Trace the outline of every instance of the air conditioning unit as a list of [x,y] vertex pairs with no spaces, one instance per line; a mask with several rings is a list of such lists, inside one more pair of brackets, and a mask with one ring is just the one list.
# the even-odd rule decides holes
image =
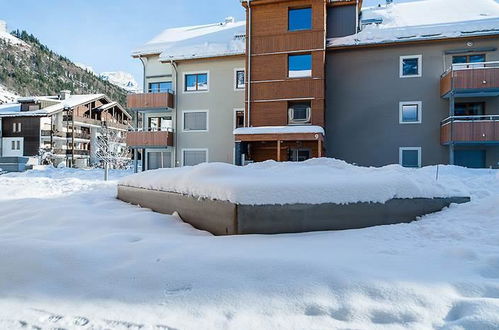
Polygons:
[[289,124],[305,124],[310,122],[311,120],[311,110],[310,106],[305,108],[289,108],[288,111],[288,120]]

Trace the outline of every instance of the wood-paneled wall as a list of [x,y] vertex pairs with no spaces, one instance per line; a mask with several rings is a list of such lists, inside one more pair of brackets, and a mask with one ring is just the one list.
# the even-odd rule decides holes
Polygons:
[[[326,0],[291,0],[287,1],[277,0],[251,1],[252,11],[252,22],[251,45],[247,45],[247,49],[251,49],[251,72],[249,86],[251,93],[250,107],[251,105],[250,126],[264,126],[287,125],[288,100],[304,99],[311,100],[312,106],[312,124],[324,126],[325,54],[325,45],[326,31],[325,27],[326,9]],[[288,54],[312,53],[312,77],[300,78],[288,78]],[[305,7],[312,7],[312,29],[304,31],[288,31],[288,12],[290,8],[302,8]],[[246,106],[246,115],[248,112],[248,106]],[[248,9],[247,18],[249,23]]]

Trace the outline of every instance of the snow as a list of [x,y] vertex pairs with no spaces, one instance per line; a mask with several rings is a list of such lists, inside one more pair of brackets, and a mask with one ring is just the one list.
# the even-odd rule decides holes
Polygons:
[[1,39],[13,45],[18,45],[27,46],[27,44],[23,41],[10,34],[8,31],[6,22],[2,20],[0,20],[0,39]]
[[233,131],[233,134],[237,135],[256,134],[279,134],[302,133],[316,133],[324,135],[325,133],[323,128],[319,126],[311,125],[297,125],[295,126],[291,125],[286,126],[271,126],[249,127],[244,127],[238,128]]
[[[471,170],[450,166],[440,166],[440,181],[445,184],[466,186],[472,196],[472,202],[451,207],[412,223],[346,231],[277,235],[259,235],[216,237],[193,229],[174,216],[162,215],[121,202],[115,198],[117,179],[130,173],[111,172],[112,182],[102,182],[102,170],[40,169],[18,174],[0,175],[0,279],[0,329],[199,329],[200,319],[205,329],[499,329],[499,175],[497,170]],[[418,170],[433,177],[435,166]]]
[[4,117],[11,116],[44,116],[55,113],[61,111],[66,107],[74,107],[81,104],[89,102],[93,100],[101,98],[106,96],[103,94],[91,94],[79,95],[75,94],[64,100],[60,100],[54,97],[48,96],[29,97],[23,99],[32,99],[40,101],[45,100],[56,103],[39,110],[27,111],[21,112],[19,107],[19,112],[14,111],[3,111],[0,107],[0,116]]
[[236,22],[233,18],[227,18],[224,22],[211,24],[167,29],[162,32],[144,45],[136,49],[131,53],[135,56],[156,54],[160,54],[160,59],[165,61],[198,58],[245,54],[245,39],[246,25],[245,21]]
[[467,0],[420,0],[420,1],[396,3],[379,7],[366,8],[362,10],[362,20],[377,20],[382,19],[382,23],[366,25],[361,32],[354,35],[338,38],[328,39],[328,46],[333,47],[378,43],[399,42],[412,40],[454,38],[458,37],[494,35],[499,34],[499,3],[494,0],[471,1]]
[[118,71],[116,72],[104,72],[99,75],[104,80],[108,81],[112,84],[122,88],[129,92],[134,93],[140,92],[142,90],[141,88],[133,76],[133,75],[127,72]]
[[2,85],[0,83],[0,105],[6,103],[10,103],[15,101],[19,96],[14,93],[10,91]]
[[172,192],[203,198],[226,201],[246,205],[258,205],[303,203],[316,204],[327,203],[346,204],[360,202],[378,202],[383,203],[394,198],[423,198],[469,196],[466,188],[456,183],[446,185],[436,179],[436,173],[415,169],[407,169],[395,164],[381,168],[369,168],[359,167],[334,159],[314,159],[299,163],[269,161],[241,167],[223,163],[204,163],[197,166],[154,170],[131,175],[121,180],[119,185]]

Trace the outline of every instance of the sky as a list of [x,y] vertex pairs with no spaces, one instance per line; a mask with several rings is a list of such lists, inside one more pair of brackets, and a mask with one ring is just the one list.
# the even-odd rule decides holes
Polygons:
[[[130,58],[131,51],[149,40],[166,28],[204,24],[222,21],[225,17],[232,16],[239,20],[244,19],[244,10],[239,0],[118,0],[0,0],[0,20],[6,21],[10,30],[23,29],[34,35],[52,50],[76,62],[93,67],[96,72],[113,71],[123,71],[132,73],[140,85],[142,78],[142,69],[140,61]],[[369,6],[384,2],[386,0],[365,0],[364,5]],[[409,0],[394,0],[400,2]]]

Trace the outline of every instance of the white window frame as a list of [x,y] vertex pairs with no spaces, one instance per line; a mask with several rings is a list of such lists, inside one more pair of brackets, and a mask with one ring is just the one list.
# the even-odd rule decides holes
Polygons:
[[244,115],[244,113],[245,109],[243,108],[234,108],[233,111],[234,109],[233,116],[233,129],[236,129],[237,119],[237,113],[239,112],[243,112],[243,117]]
[[[183,72],[182,77],[182,93],[185,94],[189,94],[208,93],[210,90],[210,71],[191,71],[189,72]],[[186,76],[189,75],[193,75],[195,74],[207,74],[207,90],[203,90],[199,91],[200,90],[192,91],[187,91],[186,88]]]
[[185,158],[184,160],[185,151],[205,151],[206,153],[205,163],[208,163],[209,161],[209,149],[207,148],[182,148],[181,151],[181,162],[182,166],[186,166],[184,163]]
[[[182,128],[182,132],[188,133],[197,132],[195,133],[204,132],[209,132],[209,110],[183,110],[181,116],[182,114],[182,120],[181,118],[182,124],[181,122]],[[206,130],[185,130],[185,118],[184,114],[187,113],[192,113],[195,112],[205,112],[206,114]]]
[[[421,124],[422,122],[422,101],[402,101],[404,102],[399,102],[399,124]],[[418,109],[418,121],[410,122],[403,121],[403,107],[406,105],[417,105]]]
[[[410,55],[400,56],[399,63],[399,74],[400,78],[413,78],[422,77],[423,69],[422,53],[418,55]],[[404,75],[403,72],[403,61],[406,59],[414,59],[415,57],[418,61],[418,74],[414,75]]]
[[237,88],[237,73],[238,71],[242,71],[244,72],[245,82],[246,83],[246,73],[245,68],[235,68],[234,71],[234,84],[233,82],[234,90],[237,91],[243,91],[247,88],[245,88],[246,85],[245,83],[243,88]]
[[420,147],[400,147],[399,150],[399,162],[400,166],[403,166],[403,151],[418,151],[418,168],[421,168],[422,166],[422,148]]

